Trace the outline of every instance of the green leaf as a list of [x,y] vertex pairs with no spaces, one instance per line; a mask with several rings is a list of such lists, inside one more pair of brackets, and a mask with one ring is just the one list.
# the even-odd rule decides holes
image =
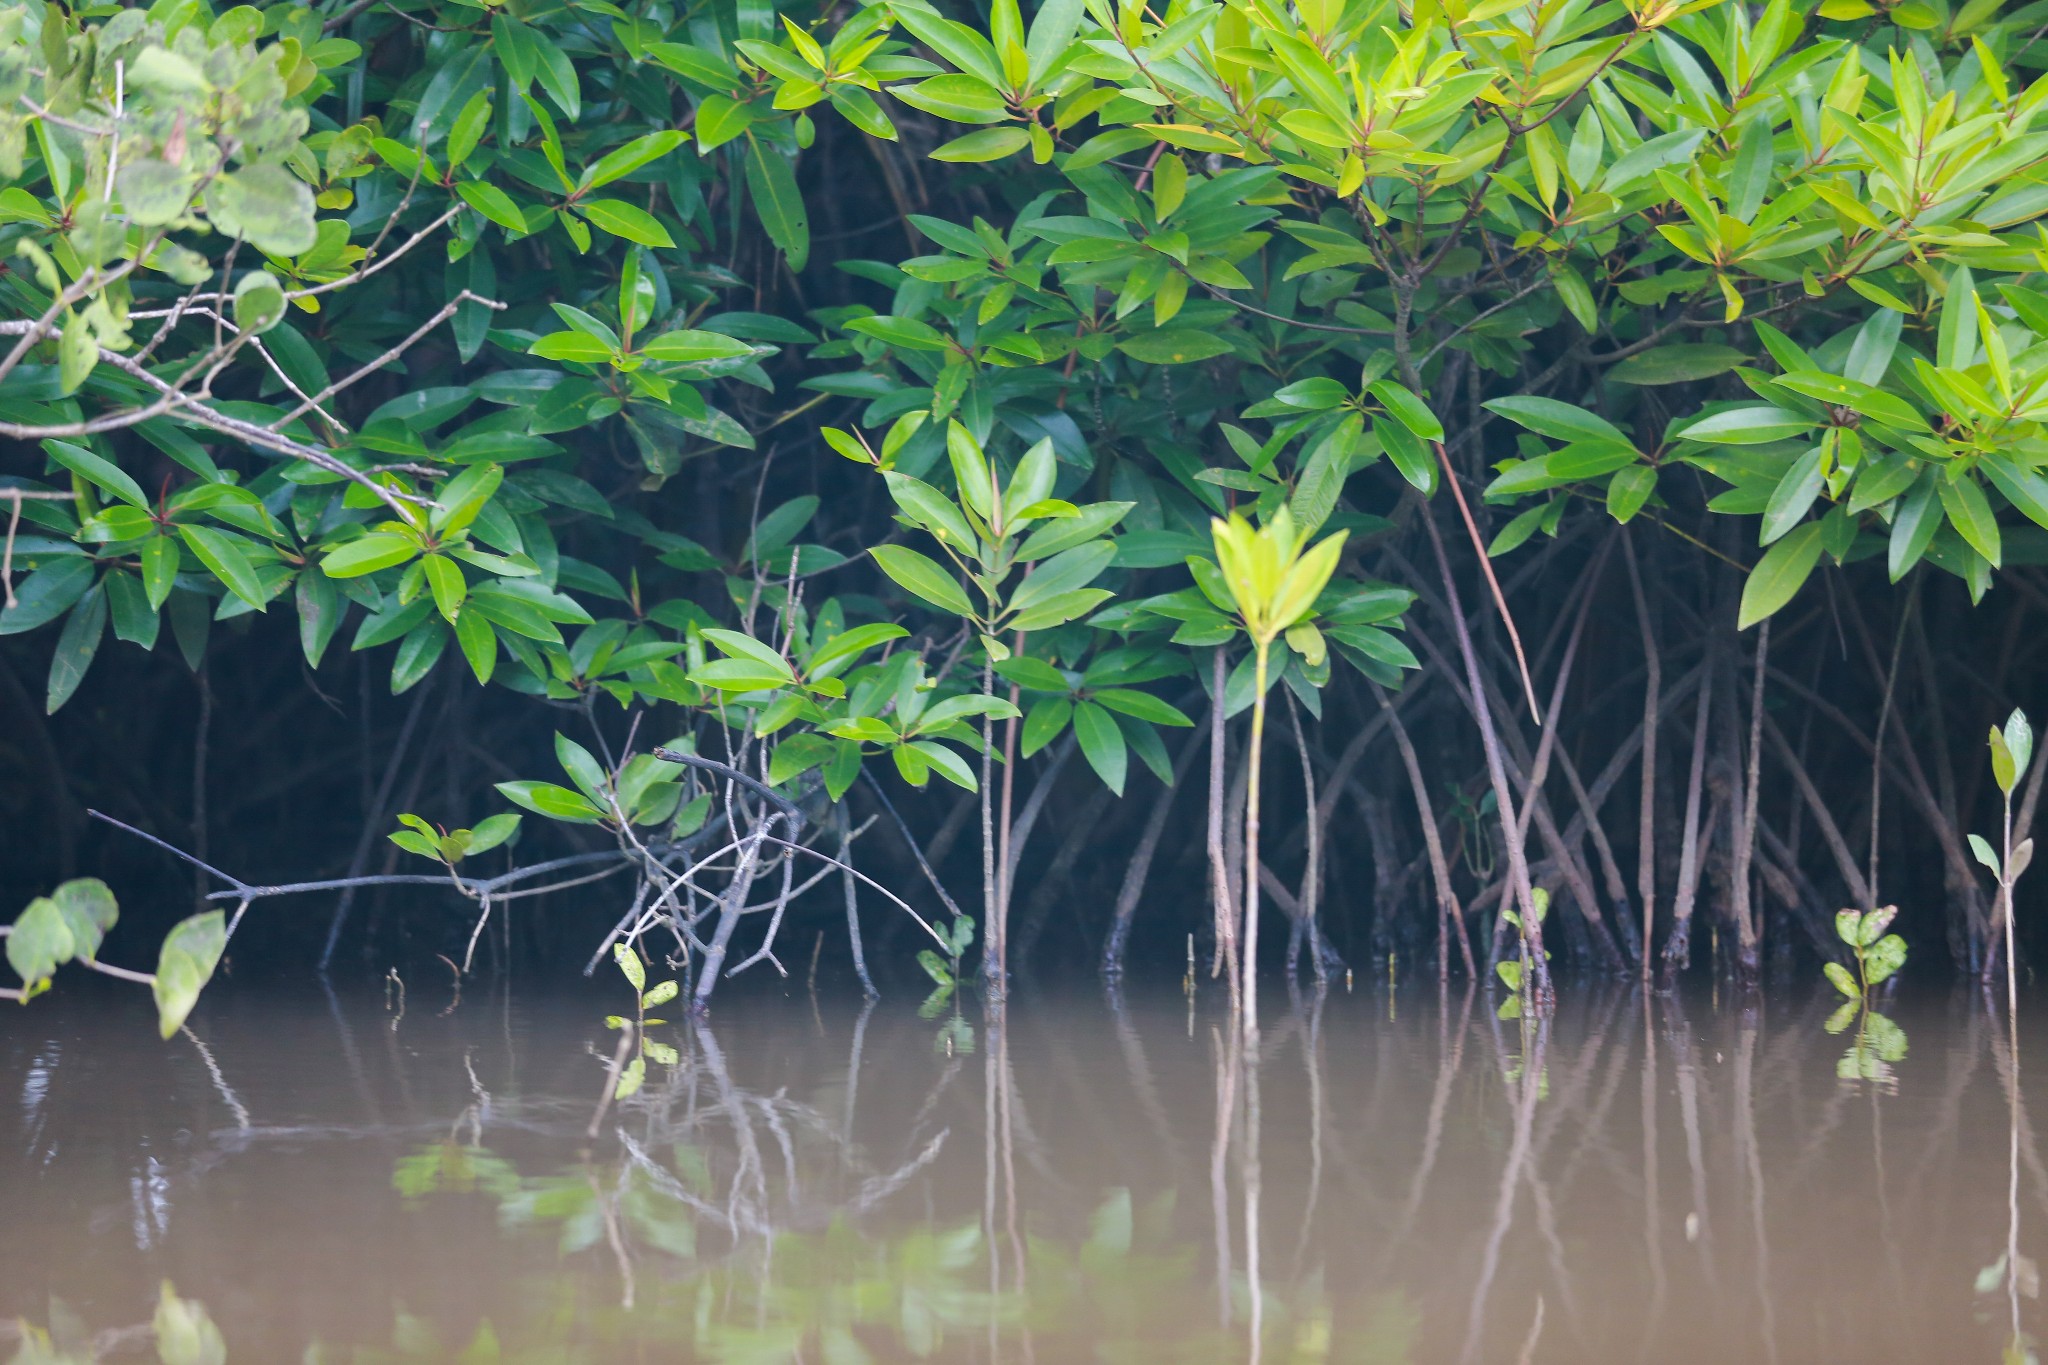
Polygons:
[[466,856],[476,856],[502,845],[517,833],[523,818],[518,813],[507,812],[486,818],[474,827]]
[[604,819],[604,813],[581,793],[553,784],[531,780],[496,783],[496,790],[517,805],[551,819],[574,823],[596,823]]
[[1406,425],[1397,421],[1381,421],[1374,424],[1374,433],[1396,469],[1410,485],[1427,494],[1433,490],[1437,476],[1437,467],[1428,448]]
[[466,203],[491,222],[515,234],[524,234],[527,230],[527,220],[523,211],[501,188],[482,181],[465,181],[456,185],[456,192]]
[[160,1299],[151,1324],[160,1365],[226,1365],[228,1355],[222,1335],[202,1303],[177,1297],[170,1282],[166,1281],[161,1285]]
[[667,980],[657,984],[646,991],[641,1000],[642,1008],[655,1008],[676,998],[680,988],[675,980]]
[[27,986],[33,987],[47,980],[60,965],[71,960],[78,951],[67,919],[52,899],[39,897],[31,901],[16,920],[10,934],[5,940],[8,963]]
[[1759,545],[1768,545],[1781,538],[1802,520],[1820,493],[1824,482],[1822,466],[1823,447],[1816,445],[1796,460],[1780,479],[1765,509],[1760,529]]
[[1705,343],[1684,343],[1653,348],[1622,360],[1607,371],[1605,377],[1614,382],[1639,386],[1652,386],[1694,381],[1714,377],[1750,360],[1745,353],[1727,346]]
[[2000,859],[1987,840],[1973,832],[1966,837],[1976,859],[1996,877],[2000,875]]
[[152,990],[159,1010],[160,1035],[167,1040],[181,1028],[212,975],[226,945],[225,914],[217,910],[191,916],[175,926],[162,945]]
[[750,199],[767,235],[783,252],[791,271],[801,271],[809,258],[810,232],[807,215],[789,161],[750,132],[744,170]]
[[358,577],[406,562],[419,555],[419,545],[410,537],[387,533],[372,533],[347,542],[329,553],[322,559],[322,570],[329,578],[349,578]]
[[1082,752],[1091,767],[1111,791],[1120,797],[1123,793],[1128,763],[1127,745],[1121,730],[1109,712],[1093,702],[1082,701],[1073,708],[1073,726]]
[[1869,984],[1874,987],[1893,976],[1904,964],[1908,951],[1906,941],[1898,934],[1888,934],[1867,949],[1864,960],[1864,971]]
[[974,618],[975,612],[965,593],[951,574],[930,558],[906,547],[881,544],[870,549],[870,553],[886,575],[900,586],[919,598],[957,617]]
[[240,599],[258,611],[264,610],[267,599],[262,586],[243,548],[250,543],[240,537],[206,527],[182,525],[177,528],[184,545]]
[[2002,558],[2002,540],[1995,516],[1980,486],[1967,475],[1959,479],[1938,478],[1937,489],[1942,505],[1950,521],[1968,544],[1995,568],[2000,566]]
[[1738,629],[1745,629],[1774,614],[1791,601],[1818,563],[1823,547],[1823,532],[1820,522],[1810,522],[1799,527],[1775,542],[1751,571],[1745,583],[1738,614]]
[[225,172],[215,178],[204,194],[208,216],[215,228],[229,238],[241,237],[272,256],[294,257],[313,249],[317,239],[312,189],[279,164],[264,162]]
[[614,960],[636,993],[643,992],[646,984],[645,967],[638,954],[630,943],[620,942],[613,946]]
[[1610,422],[1582,408],[1553,399],[1533,396],[1513,396],[1486,401],[1483,407],[1539,434],[1566,442],[1608,440],[1625,445],[1631,444],[1627,436]]
[[715,332],[681,329],[664,333],[647,341],[636,348],[638,354],[657,361],[688,364],[745,357],[753,353],[754,348],[745,342]]
[[282,284],[266,270],[249,271],[237,282],[232,299],[232,315],[235,325],[246,333],[254,335],[268,332],[283,319],[287,306]]
[[151,609],[160,609],[169,596],[179,570],[182,557],[178,540],[169,536],[157,536],[146,542],[141,553],[142,579]]
[[497,635],[494,627],[481,610],[463,612],[455,618],[454,629],[458,646],[480,684],[488,683],[494,674],[498,653]]
[[1607,492],[1607,507],[1618,523],[1625,524],[1637,514],[1655,492],[1659,473],[1654,465],[1636,464],[1617,471],[1611,478]]
[[686,134],[673,130],[662,130],[641,135],[608,153],[585,169],[579,181],[579,189],[586,191],[604,186],[672,152],[686,140]]
[[1030,138],[1027,130],[1020,126],[1009,125],[980,129],[940,145],[927,154],[932,160],[960,163],[978,163],[998,160],[1012,155],[1029,144]]
[[42,442],[42,448],[53,460],[108,493],[134,506],[147,510],[150,506],[149,500],[134,479],[111,462],[86,448],[66,441],[52,439]]
[[578,202],[574,208],[595,225],[610,234],[641,245],[660,248],[674,247],[675,242],[663,225],[648,212],[622,200],[598,199]]
[[1912,489],[1903,496],[1893,520],[1888,543],[1888,570],[1890,581],[1895,583],[1920,560],[1944,521],[1936,492],[1937,473],[1931,469],[1922,472]]
[[1445,435],[1441,423],[1423,400],[1398,383],[1383,379],[1370,384],[1367,389],[1403,427],[1420,439],[1427,441],[1442,441]]
[[1091,694],[1091,700],[1106,708],[1155,724],[1182,727],[1192,726],[1194,722],[1182,711],[1161,699],[1140,691],[1124,688],[1095,689]]
[[104,587],[96,585],[78,601],[59,636],[50,664],[45,712],[52,715],[63,706],[75,692],[92,663],[104,634],[108,611]]
[[1234,349],[1227,337],[1219,333],[1189,329],[1170,329],[1137,335],[1117,343],[1117,349],[1132,358],[1147,364],[1162,365],[1194,363],[1231,353]]
[[2013,759],[2017,773],[2024,773],[2029,769],[2033,756],[2034,736],[2030,723],[2022,710],[2016,707],[2007,720],[2002,737]]
[[1021,754],[1026,758],[1033,756],[1065,731],[1073,713],[1073,703],[1067,696],[1059,696],[1036,702],[1026,715],[1020,734]]
[[1797,413],[1773,406],[1748,406],[1722,411],[1697,420],[1674,433],[1677,438],[1711,444],[1761,444],[1804,434],[1813,428],[1815,421]]
[[1852,1001],[1860,1001],[1862,997],[1862,989],[1854,976],[1839,963],[1829,962],[1824,965],[1824,975],[1840,992]]
[[616,353],[615,347],[598,338],[579,331],[563,331],[542,336],[529,346],[528,353],[547,359],[594,365],[609,362]]
[[94,583],[96,567],[94,560],[81,555],[67,555],[52,559],[15,584],[16,605],[0,612],[0,636],[21,633],[40,627],[66,613]]
[[52,893],[50,899],[64,920],[69,931],[75,956],[87,960],[94,959],[105,935],[118,921],[117,901],[106,883],[96,878],[78,878],[61,883]]

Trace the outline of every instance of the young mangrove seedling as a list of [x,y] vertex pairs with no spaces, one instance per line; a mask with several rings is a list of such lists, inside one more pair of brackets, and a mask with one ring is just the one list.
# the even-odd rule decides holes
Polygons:
[[1843,964],[1830,962],[1823,968],[1827,978],[1849,999],[1843,1010],[1867,1006],[1871,991],[1894,975],[1905,962],[1908,950],[1905,940],[1899,935],[1886,932],[1897,913],[1897,905],[1888,905],[1864,913],[1849,908],[1838,912],[1835,923],[1838,936],[1851,950],[1856,966],[1854,975]]
[[1284,503],[1262,527],[1255,528],[1241,516],[1212,520],[1212,534],[1221,573],[1256,652],[1245,828],[1245,900],[1242,969],[1243,1030],[1247,1038],[1257,1037],[1255,992],[1259,893],[1260,775],[1271,647],[1282,634],[1312,668],[1326,657],[1327,647],[1320,631],[1308,620],[1341,555],[1346,533],[1340,530],[1310,548],[1306,545],[1308,531],[1299,527]]
[[1994,850],[1986,839],[1973,833],[1967,837],[1974,854],[1992,873],[1999,886],[1998,904],[2002,913],[2009,1011],[2016,1016],[2016,972],[2014,966],[2015,934],[2013,908],[2013,887],[2032,861],[2033,842],[2030,837],[2013,844],[2013,796],[2019,780],[2032,763],[2034,738],[2030,723],[2021,709],[2014,709],[2002,730],[1992,726],[1989,736],[1993,774],[2002,795],[2002,854]]
[[[1518,911],[1506,910],[1503,917],[1516,929],[1518,937],[1518,953],[1515,959],[1495,963],[1495,973],[1513,994],[1500,1006],[1496,1017],[1506,1020],[1521,1017],[1529,986],[1533,976],[1529,969],[1530,941]],[[1532,903],[1536,922],[1539,926],[1546,917],[1549,907],[1549,893],[1544,887],[1532,888]],[[1548,959],[1550,954],[1545,950],[1544,957]]]
[[613,1098],[624,1099],[636,1092],[644,1083],[647,1059],[669,1066],[678,1065],[680,1055],[672,1045],[646,1039],[646,1028],[667,1023],[664,1019],[647,1017],[646,1011],[675,999],[679,992],[678,983],[672,979],[647,987],[645,967],[637,953],[629,943],[614,944],[614,959],[636,994],[636,1022],[617,1015],[606,1016],[606,1027],[615,1030],[635,1023],[636,1054],[621,1071]]

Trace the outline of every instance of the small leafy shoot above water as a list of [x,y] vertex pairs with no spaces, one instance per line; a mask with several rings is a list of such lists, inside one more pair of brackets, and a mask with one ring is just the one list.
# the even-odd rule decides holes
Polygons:
[[613,1030],[633,1026],[636,1046],[635,1054],[620,1073],[614,1097],[622,1100],[636,1092],[644,1082],[647,1059],[670,1067],[680,1064],[679,1052],[669,1044],[646,1040],[646,1027],[666,1024],[666,1019],[647,1017],[647,1011],[675,999],[679,993],[679,984],[671,978],[648,987],[644,963],[630,943],[614,944],[614,959],[636,995],[636,1021],[616,1015],[606,1016],[606,1027]]
[[504,813],[485,819],[475,827],[449,830],[431,824],[417,814],[403,813],[396,817],[402,828],[387,837],[401,849],[452,867],[464,858],[481,854],[504,844],[516,835],[523,817],[516,813]]
[[[1528,970],[1529,942],[1519,913],[1511,909],[1503,912],[1505,920],[1516,929],[1518,936],[1518,955],[1515,959],[1503,960],[1495,964],[1496,974],[1513,995],[1498,1008],[1497,1017],[1505,1020],[1521,1018],[1531,974]],[[1540,925],[1547,915],[1549,907],[1549,892],[1542,887],[1532,889],[1532,900],[1536,921]]]
[[1840,963],[1829,963],[1823,968],[1827,978],[1853,1005],[1866,1003],[1871,991],[1897,973],[1907,958],[1907,944],[1901,936],[1886,932],[1898,912],[1896,905],[1889,905],[1865,913],[1848,909],[1838,912],[1835,923],[1838,936],[1851,950],[1857,967],[1854,974]]
[[2027,718],[2018,707],[2009,716],[2002,730],[1996,727],[1989,729],[1989,744],[1994,778],[2002,795],[2002,855],[1982,836],[1974,834],[1967,836],[1974,855],[1993,875],[1999,886],[1998,917],[2003,923],[2009,1009],[2016,1013],[2016,975],[2014,971],[2015,929],[2012,911],[2014,886],[2030,865],[2033,852],[2033,839],[2025,837],[2016,846],[2013,840],[2013,796],[2022,776],[2027,773],[2033,760],[2034,734]]

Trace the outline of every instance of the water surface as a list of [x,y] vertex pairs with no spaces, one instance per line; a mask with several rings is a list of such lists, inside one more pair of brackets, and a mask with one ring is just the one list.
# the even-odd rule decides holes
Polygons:
[[1270,1007],[1256,1053],[1234,1047],[1215,993],[1019,998],[999,1028],[974,1013],[920,1019],[914,999],[735,998],[702,1027],[654,1026],[644,1088],[593,1120],[616,1053],[602,998],[510,998],[475,986],[459,1006],[420,982],[410,999],[254,996],[225,982],[168,1045],[131,995],[57,995],[1,1017],[0,1314],[143,1359],[162,1282],[207,1312],[235,1361],[1198,1361],[1999,1361],[2014,1334],[2039,1328],[2032,1255],[2048,1232],[2048,1185],[2025,1102],[2048,1078],[2048,1037],[2022,1022],[2018,1089],[2004,1021],[1973,994],[1906,999],[1881,1022],[1830,1034],[1825,995],[1641,1000],[1623,988],[1580,986],[1545,1029],[1493,1017],[1494,1000],[1428,986]]

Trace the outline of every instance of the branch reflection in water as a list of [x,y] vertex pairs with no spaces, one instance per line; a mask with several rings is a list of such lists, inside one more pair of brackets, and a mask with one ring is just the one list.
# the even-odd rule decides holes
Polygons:
[[[1715,1002],[1614,987],[1574,991],[1554,1015],[1502,1020],[1484,990],[1297,996],[1248,1045],[1220,988],[1185,1001],[1145,991],[1041,1000],[1020,991],[993,1015],[958,1000],[930,1019],[897,1002],[737,1000],[713,1022],[604,1031],[600,1012],[475,995],[448,1015],[337,995],[285,1002],[224,995],[163,1051],[116,1006],[57,997],[34,1031],[0,1036],[0,1091],[20,1107],[0,1164],[10,1227],[34,1230],[0,1247],[0,1351],[43,1363],[143,1352],[159,1331],[217,1332],[235,1359],[820,1362],[1423,1362],[2032,1359],[2038,1282],[2024,1227],[2048,1212],[2048,1175],[2027,1117],[2016,1023],[1978,995],[1903,1001],[1834,1021],[1819,993]],[[643,1068],[637,1090],[617,1086],[629,1053]]]

